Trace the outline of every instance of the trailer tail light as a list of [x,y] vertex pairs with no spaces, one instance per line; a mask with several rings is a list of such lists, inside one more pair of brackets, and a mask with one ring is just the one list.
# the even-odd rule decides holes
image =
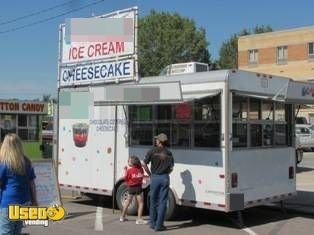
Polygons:
[[231,176],[231,184],[232,188],[234,188],[238,186],[238,177],[237,173],[232,173]]
[[294,167],[290,166],[289,169],[289,179],[293,179],[294,177]]

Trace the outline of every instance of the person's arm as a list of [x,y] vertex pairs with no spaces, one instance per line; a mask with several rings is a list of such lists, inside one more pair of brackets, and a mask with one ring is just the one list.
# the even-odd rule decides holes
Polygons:
[[[6,175],[5,177],[6,173],[6,168],[5,166],[1,164],[0,167],[0,192],[1,194],[1,190],[3,182],[7,182],[5,181],[6,179]],[[2,198],[3,197],[0,197],[0,202]]]
[[30,161],[26,158],[29,162],[30,166],[30,168],[27,168],[30,170],[29,181],[30,188],[31,200],[31,204],[34,206],[38,206],[37,196],[36,189],[35,180],[36,176],[34,170],[34,168],[32,166]]
[[38,206],[36,191],[36,188],[34,180],[30,180],[30,184],[31,200],[32,206]]
[[143,161],[141,161],[142,166],[147,174],[149,175],[147,176],[151,176],[151,172],[148,167],[147,164],[151,162],[151,158],[153,154],[153,150],[149,150],[151,151],[148,151]]
[[170,174],[173,170],[174,164],[174,159],[172,153],[170,152],[171,163],[170,172],[169,172]]
[[142,166],[147,174],[149,175],[147,176],[151,176],[151,173],[147,165],[144,161],[141,161]]

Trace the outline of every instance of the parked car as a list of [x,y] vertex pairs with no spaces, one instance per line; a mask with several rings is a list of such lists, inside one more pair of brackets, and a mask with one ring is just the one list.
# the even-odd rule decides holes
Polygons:
[[307,125],[301,124],[303,125],[297,125],[296,128],[296,138],[297,138],[302,149],[306,150],[310,150],[314,149],[314,131],[311,130],[311,125]]
[[295,142],[296,150],[296,164],[299,164],[303,159],[303,149],[300,143],[300,136],[296,136],[296,140],[295,138],[296,144]]
[[307,119],[304,117],[296,117],[296,124],[308,124]]

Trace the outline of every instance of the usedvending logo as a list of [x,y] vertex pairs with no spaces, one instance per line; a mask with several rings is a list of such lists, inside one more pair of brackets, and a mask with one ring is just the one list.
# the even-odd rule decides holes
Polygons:
[[306,86],[308,87],[304,86],[302,89],[302,96],[306,96],[309,95],[313,97],[314,97],[314,87]]
[[43,226],[46,227],[49,225],[49,220],[54,221],[59,221],[63,219],[65,215],[65,209],[61,206],[41,207],[27,206],[13,205],[9,205],[8,209],[9,211],[9,219],[13,221],[19,220],[23,221],[25,225]]

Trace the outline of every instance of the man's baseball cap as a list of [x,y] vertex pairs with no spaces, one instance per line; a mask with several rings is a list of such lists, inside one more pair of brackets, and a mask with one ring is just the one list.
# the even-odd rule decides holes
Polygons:
[[154,136],[154,138],[160,140],[158,141],[164,142],[168,141],[167,135],[163,133],[158,134],[160,135]]

